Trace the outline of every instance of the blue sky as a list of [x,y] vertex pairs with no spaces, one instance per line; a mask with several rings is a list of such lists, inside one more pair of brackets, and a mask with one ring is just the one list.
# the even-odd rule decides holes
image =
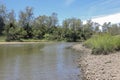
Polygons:
[[8,10],[14,9],[17,14],[17,16],[20,10],[24,10],[26,6],[30,6],[34,8],[34,15],[36,16],[45,14],[46,15],[51,15],[52,12],[56,12],[58,15],[59,21],[61,21],[66,18],[69,18],[74,17],[79,18],[83,20],[85,20],[95,17],[106,15],[117,13],[119,13],[120,11],[120,0],[0,0],[0,3],[5,4]]

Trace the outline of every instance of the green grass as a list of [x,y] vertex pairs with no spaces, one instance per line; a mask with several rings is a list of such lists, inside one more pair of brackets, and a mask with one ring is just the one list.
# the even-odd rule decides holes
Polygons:
[[[18,40],[14,41],[9,41],[12,42],[64,42],[66,41],[61,41],[53,40],[41,39],[19,39],[21,40],[16,41]],[[8,42],[6,40],[6,36],[0,36],[0,42]]]
[[101,34],[99,35],[95,35],[91,38],[86,41],[85,41],[84,45],[90,48],[92,48],[92,54],[107,54],[114,51],[120,50],[120,36],[119,35],[117,36],[112,36],[108,34]]
[[60,42],[56,40],[51,40],[41,39],[21,39],[21,42]]
[[[13,42],[53,42],[48,40],[42,39],[43,40],[37,39],[22,39],[19,41],[10,41]],[[6,36],[0,36],[0,42],[6,42]]]
[[6,37],[4,36],[0,36],[0,42],[5,42]]

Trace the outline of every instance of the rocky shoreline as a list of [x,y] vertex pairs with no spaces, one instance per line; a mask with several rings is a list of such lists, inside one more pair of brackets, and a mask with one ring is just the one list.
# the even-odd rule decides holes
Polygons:
[[80,52],[81,53],[83,54],[79,57],[81,58],[78,58],[77,63],[79,64],[83,74],[82,78],[84,79],[82,80],[120,80],[120,52],[116,52],[108,55],[93,55],[91,54],[91,50],[86,48],[83,46],[81,45],[83,44],[75,44],[77,45],[73,45],[72,48],[73,49]]

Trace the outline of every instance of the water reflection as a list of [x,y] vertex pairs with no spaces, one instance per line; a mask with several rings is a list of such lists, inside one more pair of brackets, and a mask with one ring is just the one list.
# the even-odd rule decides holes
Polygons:
[[70,43],[42,43],[40,44],[26,44],[8,45],[0,45],[0,80],[79,80],[77,74],[79,74],[79,70],[78,70],[76,65],[73,61],[73,54],[76,53],[69,49],[65,49],[66,46],[73,45]]

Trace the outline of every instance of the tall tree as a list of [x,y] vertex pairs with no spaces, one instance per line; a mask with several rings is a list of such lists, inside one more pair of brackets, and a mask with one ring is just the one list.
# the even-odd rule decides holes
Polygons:
[[107,23],[105,22],[102,27],[102,31],[104,32],[108,32],[108,29],[111,25],[110,21],[109,23]]
[[15,13],[14,10],[11,10],[8,14],[7,20],[8,18],[8,23],[13,23],[13,25],[16,21],[15,17]]
[[100,32],[100,24],[95,22],[94,24],[93,22],[94,32],[96,33]]
[[111,27],[108,28],[108,32],[113,35],[117,35],[120,34],[120,26],[117,24],[111,24]]
[[25,37],[23,38],[32,38],[32,30],[33,16],[33,8],[31,7],[26,7],[25,11],[21,11],[19,15],[19,23],[23,28],[26,32],[28,34],[23,36]]
[[16,22],[14,10],[12,10],[8,13],[7,18],[7,22],[5,27],[5,31],[4,31],[6,35],[6,41],[20,40],[19,35],[19,30],[16,24]]
[[62,25],[64,29],[65,28],[66,29],[62,31],[65,31],[63,33],[65,34],[62,34],[63,36],[68,38],[67,41],[76,41],[79,37],[80,39],[81,34],[81,30],[82,26],[83,25],[81,20],[79,19],[73,18],[69,18],[64,20]]
[[82,36],[85,40],[91,37],[93,33],[93,22],[90,20],[88,20],[86,24],[83,25],[82,34]]
[[53,27],[57,26],[58,22],[57,13],[53,12],[55,13],[52,13],[51,17],[50,15],[51,23],[52,28]]
[[4,5],[0,5],[0,35],[2,35],[2,31],[3,32],[6,21],[6,17],[7,13],[6,7]]

